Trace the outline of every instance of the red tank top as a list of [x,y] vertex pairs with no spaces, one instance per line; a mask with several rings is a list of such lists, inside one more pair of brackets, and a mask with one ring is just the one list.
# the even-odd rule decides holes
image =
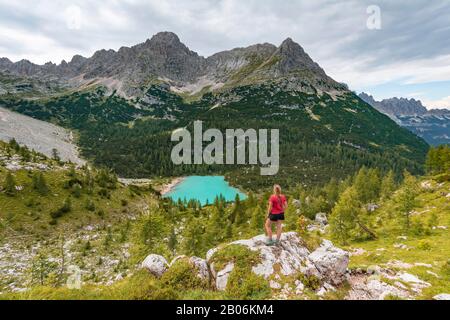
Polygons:
[[284,213],[283,206],[285,203],[286,205],[286,197],[283,195],[278,196],[276,195],[271,195],[270,199],[269,200],[271,203],[272,204],[272,208],[271,213],[273,214],[277,214]]

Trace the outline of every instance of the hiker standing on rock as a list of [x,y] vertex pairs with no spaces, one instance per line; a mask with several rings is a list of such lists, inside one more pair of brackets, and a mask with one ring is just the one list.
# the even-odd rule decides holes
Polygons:
[[[273,192],[269,199],[268,210],[268,216],[266,220],[265,227],[267,238],[266,244],[268,245],[279,244],[281,236],[282,230],[282,221],[285,221],[284,213],[287,207],[287,203],[286,198],[281,192],[281,187],[278,185],[274,185]],[[275,243],[272,239],[272,223],[276,223],[277,229],[277,237]]]

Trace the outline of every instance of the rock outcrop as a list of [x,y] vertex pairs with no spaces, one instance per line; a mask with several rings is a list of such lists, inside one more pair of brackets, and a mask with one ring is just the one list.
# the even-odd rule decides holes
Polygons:
[[345,251],[336,247],[328,240],[324,240],[321,246],[312,253],[308,257],[312,263],[316,266],[320,274],[322,279],[328,282],[336,285],[341,283],[344,279],[347,268],[349,261],[349,254]]
[[[336,285],[341,283],[344,279],[349,259],[349,253],[333,246],[330,241],[323,241],[322,245],[312,253],[307,249],[302,240],[295,232],[290,232],[282,234],[281,243],[277,246],[267,246],[265,243],[265,236],[261,235],[247,240],[240,240],[233,242],[227,245],[241,245],[251,250],[259,253],[260,258],[260,262],[252,267],[252,271],[257,275],[263,276],[266,279],[276,278],[282,276],[289,276],[301,273],[308,277],[313,276],[324,282],[328,282]],[[226,282],[233,269],[233,263],[229,262],[222,270],[215,270],[214,263],[210,263],[211,270],[216,286],[217,290],[224,290],[226,286]],[[207,253],[207,260],[210,262],[215,253],[223,250],[226,246],[212,249]]]
[[[231,260],[227,262],[218,269],[213,257],[229,246],[234,245],[242,246],[251,251],[258,253],[259,258],[258,262],[251,266],[251,271],[257,275],[261,276],[269,283],[272,288],[281,288],[281,284],[276,280],[282,277],[295,276],[302,273],[305,278],[313,277],[325,285],[323,290],[332,289],[332,285],[339,285],[345,278],[349,257],[347,252],[336,247],[329,241],[325,240],[319,248],[312,252],[307,249],[302,239],[295,232],[283,233],[279,246],[266,246],[265,241],[265,236],[261,235],[250,239],[237,241],[209,250],[206,256],[206,260],[196,257],[189,258],[184,256],[176,257],[170,265],[181,259],[188,259],[189,263],[194,267],[199,277],[207,281],[211,280],[217,290],[222,291],[226,289],[229,276],[234,270],[236,261]],[[150,254],[141,265],[159,278],[169,267],[166,260],[161,256]],[[304,287],[302,283],[297,280],[292,284],[295,288],[295,292],[301,293]]]

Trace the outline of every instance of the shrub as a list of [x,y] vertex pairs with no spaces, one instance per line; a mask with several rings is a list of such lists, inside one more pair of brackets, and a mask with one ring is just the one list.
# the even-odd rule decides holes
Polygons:
[[305,246],[306,246],[308,250],[313,251],[317,249],[321,244],[323,239],[322,238],[318,230],[317,232],[315,232],[305,233],[302,238]]
[[60,218],[61,217],[72,210],[70,197],[67,197],[63,205],[58,209],[50,213],[50,216],[54,219]]
[[219,270],[223,269],[229,262],[234,262],[235,266],[245,268],[250,268],[260,262],[260,257],[258,253],[251,250],[244,246],[240,245],[229,245],[214,254],[211,259],[214,264],[216,269]]
[[109,191],[107,189],[103,188],[98,191],[98,195],[104,198],[110,199],[111,195]]
[[172,288],[164,288],[158,287],[152,292],[149,298],[151,300],[176,300],[180,298],[180,293]]
[[443,265],[441,269],[443,274],[448,275],[446,276],[450,276],[450,258],[449,261],[448,259],[444,265]]
[[308,219],[302,215],[300,215],[297,222],[297,230],[300,236],[304,236],[307,233]]
[[235,266],[228,279],[226,288],[225,293],[227,297],[232,299],[247,300],[257,300],[264,299],[269,297],[271,292],[268,282],[261,276],[256,275],[250,268],[246,267],[239,266]]
[[313,275],[306,275],[302,273],[299,273],[297,276],[297,280],[301,281],[305,287],[315,291],[319,289],[321,285],[321,282],[319,278]]
[[427,240],[423,239],[425,240],[420,240],[418,243],[417,247],[422,250],[431,250],[432,246],[431,242],[428,240]]
[[48,194],[50,190],[49,189],[44,176],[42,172],[38,172],[33,175],[32,180],[33,189],[37,191],[40,195],[44,195],[43,196]]
[[76,198],[80,198],[81,196],[82,191],[82,187],[81,185],[77,183],[78,184],[74,184],[72,188],[72,193]]
[[194,289],[205,289],[208,285],[205,281],[198,277],[194,268],[186,259],[182,259],[175,262],[163,275],[160,280],[161,284],[165,287],[171,288],[177,291],[187,290]]
[[88,211],[94,212],[96,209],[95,203],[90,199],[88,199],[86,203],[86,206],[85,206]]

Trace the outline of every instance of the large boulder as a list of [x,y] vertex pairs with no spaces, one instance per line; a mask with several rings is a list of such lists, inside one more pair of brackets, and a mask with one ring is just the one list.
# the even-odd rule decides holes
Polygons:
[[321,275],[322,279],[326,281],[336,285],[341,283],[345,278],[347,268],[349,261],[349,253],[341,249],[334,246],[331,241],[324,240],[319,248],[309,255],[309,258],[319,271]]
[[146,269],[152,274],[158,277],[161,277],[167,270],[169,266],[165,258],[159,255],[154,254],[150,254],[142,263],[142,268]]

